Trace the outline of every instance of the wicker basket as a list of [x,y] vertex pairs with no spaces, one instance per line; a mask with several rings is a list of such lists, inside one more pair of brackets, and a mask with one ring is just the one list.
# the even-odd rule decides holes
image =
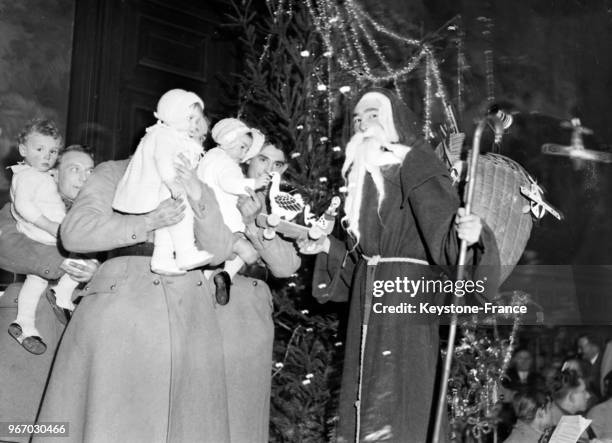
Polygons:
[[529,206],[529,200],[521,194],[519,187],[530,183],[528,173],[516,162],[502,155],[490,153],[479,155],[472,206],[472,212],[480,216],[492,230],[497,242],[502,267],[500,284],[508,277],[519,260],[529,239],[533,223],[530,211],[524,212],[524,208]]

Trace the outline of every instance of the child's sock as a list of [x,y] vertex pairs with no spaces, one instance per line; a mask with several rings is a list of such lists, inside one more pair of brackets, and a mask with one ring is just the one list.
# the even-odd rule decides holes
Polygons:
[[72,302],[72,296],[74,291],[79,283],[71,278],[68,274],[64,274],[59,280],[57,284],[52,289],[54,290],[56,298],[56,303],[59,307],[73,311],[75,306]]
[[236,257],[235,259],[229,260],[225,262],[224,269],[232,280],[234,277],[243,266],[245,261],[240,258],[241,257]]
[[18,299],[18,314],[15,322],[21,325],[23,336],[41,336],[35,325],[35,319],[38,302],[41,296],[46,289],[48,285],[47,281],[35,275],[27,275],[19,294]]

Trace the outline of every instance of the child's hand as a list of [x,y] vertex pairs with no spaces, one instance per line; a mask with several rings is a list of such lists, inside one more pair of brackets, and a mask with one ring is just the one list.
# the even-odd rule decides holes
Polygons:
[[45,215],[40,215],[38,219],[33,222],[36,226],[40,228],[57,238],[60,224],[49,219]]
[[255,179],[255,190],[266,187],[270,182],[271,178],[269,174],[265,174]]
[[326,236],[318,239],[314,240],[307,238],[298,239],[297,242],[298,249],[301,254],[308,255],[313,255],[321,253],[329,253],[330,245],[330,239]]
[[99,267],[99,262],[95,259],[66,259],[59,268],[63,269],[74,280],[78,282],[89,282]]
[[256,194],[250,187],[245,189],[249,196],[241,195],[238,196],[237,207],[241,214],[243,219],[244,224],[247,225],[254,223],[257,216],[262,210],[264,206],[265,202],[260,197],[261,194]]

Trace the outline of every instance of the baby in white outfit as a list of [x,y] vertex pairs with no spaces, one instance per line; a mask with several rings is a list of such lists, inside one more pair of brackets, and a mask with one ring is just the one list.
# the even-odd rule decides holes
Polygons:
[[[182,185],[177,182],[175,168],[179,155],[183,155],[194,169],[197,166],[203,153],[203,148],[200,140],[204,103],[196,94],[179,89],[174,89],[165,93],[159,100],[155,114],[158,122],[149,128],[140,142],[116,191],[112,208],[125,213],[140,214],[152,211],[164,200],[170,197],[177,198],[185,195]],[[154,251],[151,260],[151,271],[164,275],[180,275],[191,269],[206,265],[212,257],[209,252],[196,249],[194,231],[194,216],[192,208],[187,203],[184,218],[178,223],[167,228],[163,228],[155,230]]]
[[237,208],[238,195],[246,194],[245,188],[257,189],[266,186],[270,180],[270,176],[263,176],[256,179],[245,178],[239,164],[246,162],[258,154],[264,144],[264,136],[256,129],[251,128],[236,118],[227,118],[220,121],[213,127],[211,134],[217,146],[206,153],[198,169],[198,177],[213,189],[226,225],[235,234],[234,252],[238,254],[236,258],[225,262],[225,270],[232,278],[245,263],[252,263],[256,261],[258,256],[256,251],[250,243],[242,234],[245,229],[241,214]]

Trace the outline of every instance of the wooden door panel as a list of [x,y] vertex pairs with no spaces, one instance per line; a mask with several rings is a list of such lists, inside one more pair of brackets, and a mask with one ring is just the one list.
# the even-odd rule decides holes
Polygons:
[[118,114],[119,118],[118,137],[118,142],[115,151],[116,158],[125,158],[132,154],[136,147],[139,141],[145,133],[145,128],[155,123],[155,119],[153,114],[159,97],[155,94],[149,91],[143,89],[139,90],[135,88],[125,87],[122,90]]
[[147,75],[149,70],[159,71],[160,74],[182,77],[203,83],[207,83],[207,64],[206,59],[210,39],[210,35],[192,30],[187,30],[172,23],[152,16],[141,15],[138,25],[138,31],[139,40],[135,70],[135,76]]
[[191,2],[187,0],[176,0],[169,2],[154,0],[109,0],[105,2],[83,0],[78,3],[76,12],[71,99],[71,112],[69,118],[69,140],[93,144],[99,159],[124,158],[134,150],[146,127],[154,122],[153,112],[160,96],[169,89],[180,88],[193,91],[203,98],[208,113],[218,114],[223,100],[221,78],[227,79],[236,66],[236,41],[223,35],[218,28],[229,5],[222,1]]

